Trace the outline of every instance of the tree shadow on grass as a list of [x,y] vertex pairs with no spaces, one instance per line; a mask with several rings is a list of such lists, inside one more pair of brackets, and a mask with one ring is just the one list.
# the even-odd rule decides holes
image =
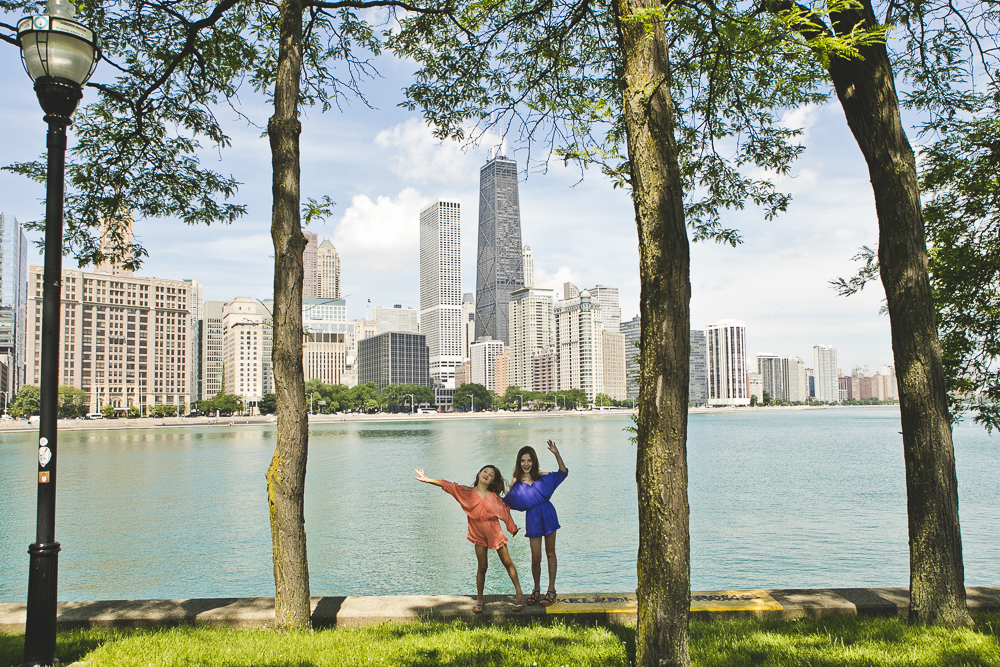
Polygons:
[[[75,630],[57,632],[55,656],[65,665],[78,661],[104,644],[117,639],[124,635],[122,630],[90,630],[84,631]],[[24,634],[0,634],[0,667],[19,667],[24,660]]]
[[622,642],[625,647],[629,664],[635,664],[636,658],[636,630],[635,626],[613,623],[608,625],[608,630],[612,633]]

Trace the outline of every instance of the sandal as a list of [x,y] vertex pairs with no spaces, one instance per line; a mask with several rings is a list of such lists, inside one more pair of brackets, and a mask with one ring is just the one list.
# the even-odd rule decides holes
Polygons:
[[516,603],[512,605],[512,612],[521,612],[523,609],[523,604],[520,604]]
[[479,603],[476,603],[472,608],[473,613],[478,614],[482,612],[483,610],[483,605]]
[[541,589],[534,589],[524,602],[530,606],[538,603],[539,594]]
[[552,590],[548,590],[545,595],[539,602],[540,606],[546,607],[552,604],[556,601],[556,591]]

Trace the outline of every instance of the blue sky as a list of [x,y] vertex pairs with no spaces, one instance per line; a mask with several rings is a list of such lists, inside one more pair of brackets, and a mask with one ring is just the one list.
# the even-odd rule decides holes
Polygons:
[[[839,364],[848,372],[853,364],[892,364],[888,317],[878,314],[884,294],[878,284],[851,298],[837,297],[828,281],[854,272],[852,257],[861,245],[877,243],[877,221],[866,167],[837,103],[786,113],[785,123],[805,128],[805,152],[789,176],[778,183],[794,197],[789,212],[770,223],[754,208],[730,215],[725,222],[740,229],[746,241],[736,249],[707,242],[692,245],[692,327],[697,328],[727,317],[746,321],[749,352],[801,356],[811,367],[814,344],[837,346]],[[367,298],[375,306],[418,306],[418,210],[436,198],[457,199],[462,205],[463,291],[474,292],[479,170],[493,146],[484,144],[468,150],[435,140],[418,115],[397,108],[411,66],[384,58],[378,61],[382,77],[364,87],[374,110],[355,100],[344,100],[342,111],[307,110],[302,121],[302,197],[330,196],[338,204],[331,219],[310,226],[322,238],[330,238],[339,251],[349,318],[364,317]],[[203,154],[203,161],[244,183],[236,199],[248,206],[248,215],[231,226],[189,227],[175,220],[138,220],[134,232],[150,253],[141,273],[166,278],[194,278],[206,286],[206,298],[270,297],[273,273],[270,234],[270,159],[267,142],[260,134],[271,112],[259,97],[245,93],[239,107],[257,126],[250,126],[227,108],[219,112],[234,143],[230,150]],[[631,200],[595,170],[584,174],[555,162],[547,173],[522,173],[520,192],[523,243],[532,246],[537,280],[549,288],[570,280],[582,289],[599,284],[620,287],[623,320],[638,314],[639,292],[637,237]],[[0,44],[0,70],[5,98],[0,110],[5,136],[0,154],[2,164],[32,159],[44,151],[45,123],[15,48]],[[5,172],[0,173],[0,210],[25,221],[42,217],[43,187]],[[504,150],[524,168],[524,149],[513,144]],[[98,68],[94,81],[111,76],[111,70]]]

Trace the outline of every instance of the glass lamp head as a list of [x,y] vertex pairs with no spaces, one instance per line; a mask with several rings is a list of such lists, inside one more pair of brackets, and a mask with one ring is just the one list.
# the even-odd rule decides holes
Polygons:
[[22,18],[18,24],[18,40],[21,47],[23,63],[28,74],[35,81],[43,77],[66,80],[82,86],[89,80],[101,56],[101,45],[99,37],[91,30],[73,19],[75,8],[68,0],[49,0],[47,7],[48,14]]

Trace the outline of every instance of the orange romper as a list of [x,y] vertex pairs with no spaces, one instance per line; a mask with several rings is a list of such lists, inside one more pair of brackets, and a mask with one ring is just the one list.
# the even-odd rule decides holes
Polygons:
[[498,520],[503,521],[511,535],[518,529],[511,516],[510,510],[497,494],[490,492],[483,498],[472,488],[461,486],[453,482],[441,480],[443,490],[456,498],[468,516],[468,524],[467,539],[475,545],[485,547],[492,550],[496,550],[504,546],[508,541],[499,525]]

